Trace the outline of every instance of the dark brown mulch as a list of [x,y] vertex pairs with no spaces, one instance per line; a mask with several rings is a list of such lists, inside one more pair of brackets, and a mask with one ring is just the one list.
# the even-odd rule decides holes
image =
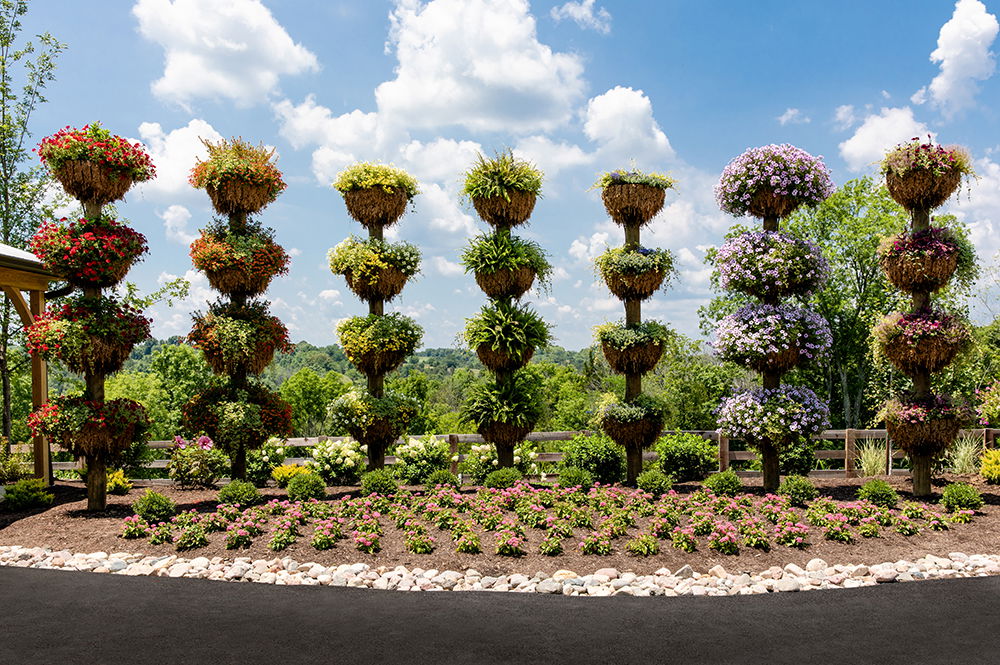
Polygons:
[[[606,566],[646,575],[664,566],[674,571],[687,563],[701,573],[720,563],[727,571],[752,573],[791,562],[803,566],[812,558],[822,558],[830,564],[854,564],[916,559],[927,554],[946,556],[949,552],[1000,553],[1000,495],[997,487],[984,484],[978,477],[948,475],[935,481],[936,493],[948,482],[959,481],[975,484],[987,502],[972,524],[959,524],[944,532],[925,531],[906,538],[885,527],[879,539],[858,539],[852,545],[825,541],[813,527],[810,548],[798,550],[776,545],[767,553],[743,547],[737,556],[724,556],[707,549],[702,538],[697,553],[684,553],[661,541],[661,554],[639,559],[623,552],[627,537],[615,541],[615,553],[605,557],[581,555],[574,550],[585,530],[577,529],[577,537],[563,541],[567,552],[553,558],[536,553],[543,532],[528,528],[527,555],[516,559],[493,554],[493,534],[481,533],[482,555],[454,554],[449,532],[433,530],[438,549],[430,555],[415,555],[405,551],[401,532],[385,519],[381,553],[370,555],[356,551],[349,541],[341,541],[334,550],[318,551],[310,546],[311,527],[306,527],[295,544],[277,554],[267,549],[268,533],[255,538],[251,549],[225,550],[223,533],[209,534],[210,546],[178,554],[187,558],[206,557],[270,559],[290,557],[300,562],[312,561],[325,565],[364,562],[375,568],[381,566],[463,571],[473,567],[485,575],[545,572],[568,569],[583,575]],[[95,516],[85,513],[86,495],[81,483],[59,481],[53,489],[57,499],[51,508],[19,513],[0,513],[0,545],[38,546],[81,552],[129,552],[159,555],[176,553],[172,545],[151,545],[145,540],[124,540],[118,537],[124,517],[133,514],[128,505],[144,491],[137,487],[127,496],[109,496],[107,512]],[[215,490],[186,490],[163,486],[154,488],[175,500],[180,510],[215,510]],[[814,479],[823,494],[837,500],[854,500],[856,488],[867,479]],[[904,501],[909,499],[910,478],[903,472],[889,478]],[[331,501],[356,491],[357,487],[329,488]],[[749,493],[762,494],[759,480],[744,479]],[[266,488],[261,492],[268,498],[285,498],[284,490]],[[678,492],[692,492],[697,485],[677,485]],[[932,504],[932,510],[944,510]]]

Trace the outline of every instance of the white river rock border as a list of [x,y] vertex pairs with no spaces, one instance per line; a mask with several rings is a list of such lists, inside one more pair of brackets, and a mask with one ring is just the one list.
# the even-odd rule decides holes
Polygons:
[[583,577],[570,570],[560,570],[550,575],[540,572],[533,575],[516,573],[497,577],[485,576],[474,570],[458,571],[400,567],[372,569],[366,562],[328,566],[311,562],[301,563],[289,557],[260,560],[243,557],[231,561],[218,557],[183,558],[176,555],[153,556],[123,552],[76,553],[35,547],[0,546],[0,566],[83,571],[131,576],[183,577],[225,581],[267,583],[279,585],[322,585],[408,591],[502,591],[583,596],[725,596],[871,586],[888,583],[932,579],[978,577],[1000,574],[1000,555],[953,552],[944,557],[928,555],[911,562],[903,560],[872,565],[856,564],[829,564],[821,559],[812,559],[804,568],[791,563],[755,574],[731,573],[718,564],[705,573],[696,572],[687,564],[673,572],[665,568],[646,576],[605,567]]

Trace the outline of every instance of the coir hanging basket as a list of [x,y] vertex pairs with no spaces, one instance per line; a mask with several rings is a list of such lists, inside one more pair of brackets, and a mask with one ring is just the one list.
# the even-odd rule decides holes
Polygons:
[[645,300],[652,296],[660,287],[665,277],[665,272],[660,270],[652,270],[637,274],[626,274],[607,272],[603,275],[610,291],[621,300]]
[[886,426],[888,435],[893,443],[910,455],[925,456],[936,456],[942,454],[956,438],[960,429],[960,421],[956,418],[930,420],[920,423],[911,423],[887,421]]
[[512,227],[523,223],[531,216],[537,197],[535,193],[516,190],[508,191],[509,200],[502,196],[480,197],[473,197],[472,201],[475,209],[481,218],[488,223],[496,227]]
[[909,376],[925,372],[935,373],[947,367],[968,344],[968,338],[940,337],[931,337],[920,340],[916,345],[912,345],[901,339],[892,341],[881,346],[884,354],[897,369]]
[[401,433],[390,419],[382,418],[376,418],[366,427],[356,424],[348,427],[349,434],[361,444],[374,448],[386,448],[398,438]]
[[602,199],[608,213],[616,223],[623,225],[638,224],[643,225],[649,223],[662,208],[665,200],[665,192],[663,188],[640,184],[625,183],[608,185],[602,190]]
[[130,355],[134,344],[130,341],[109,338],[105,336],[90,335],[79,354],[60,358],[70,370],[76,373],[92,372],[98,374],[110,374],[120,370]]
[[241,214],[252,214],[262,209],[273,200],[270,184],[255,184],[234,180],[224,181],[220,186],[207,185],[206,190],[212,202],[214,208],[220,215]]
[[477,355],[484,366],[492,372],[503,371],[511,371],[519,369],[525,366],[530,360],[534,353],[534,349],[530,347],[518,356],[492,349],[489,344],[481,344],[476,349]]
[[373,275],[356,276],[349,270],[344,273],[345,278],[350,289],[360,298],[365,301],[379,300],[390,301],[403,290],[408,277],[404,272],[392,266],[376,271]]
[[527,426],[520,426],[501,422],[496,421],[479,426],[477,429],[480,434],[487,442],[502,446],[514,446],[523,441],[531,431],[531,427]]
[[624,349],[618,349],[605,342],[602,347],[605,357],[613,371],[620,374],[645,374],[654,369],[662,355],[663,347],[661,343],[657,342],[631,346]]
[[213,289],[231,297],[253,297],[266,291],[275,274],[261,271],[257,272],[241,267],[228,267],[217,270],[208,270],[204,271],[209,282]]
[[761,219],[774,218],[780,219],[788,216],[800,205],[800,201],[794,197],[775,193],[767,187],[757,190],[751,198],[746,210],[753,216]]
[[379,375],[387,373],[399,367],[409,355],[406,349],[396,350],[386,350],[375,349],[359,354],[353,354],[348,358],[362,374],[369,375]]
[[890,196],[908,211],[931,210],[941,206],[956,190],[960,184],[962,173],[957,170],[950,170],[940,174],[936,174],[931,171],[923,169],[910,169],[899,175],[892,171],[886,172],[886,183]]
[[659,436],[663,426],[662,420],[650,418],[625,422],[612,418],[605,417],[601,424],[603,430],[616,443],[626,448],[646,448],[652,445]]
[[372,187],[344,192],[343,195],[348,212],[351,217],[366,227],[383,228],[391,225],[397,222],[405,212],[409,197],[404,189],[397,187],[393,187],[388,191],[382,187]]
[[53,174],[69,195],[82,202],[103,205],[123,198],[134,182],[130,176],[120,174],[108,166],[90,161],[72,160],[63,163]]
[[882,268],[890,282],[899,289],[908,293],[936,291],[946,285],[956,271],[958,260],[958,252],[953,252],[942,256],[935,256],[928,254],[901,254],[881,256],[879,260]]
[[526,265],[516,269],[503,269],[490,273],[480,272],[475,274],[476,283],[490,299],[519,298],[530,289],[534,281],[536,274],[534,270]]

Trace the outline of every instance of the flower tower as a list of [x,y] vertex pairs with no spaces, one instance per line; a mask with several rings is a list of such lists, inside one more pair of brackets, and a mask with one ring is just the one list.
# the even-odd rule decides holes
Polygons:
[[537,244],[512,235],[511,229],[528,221],[542,185],[542,173],[530,163],[516,158],[509,149],[487,160],[482,154],[467,173],[462,194],[472,203],[479,216],[493,228],[493,232],[474,239],[462,256],[466,270],[474,272],[477,283],[491,301],[468,321],[464,333],[465,340],[483,364],[493,375],[493,379],[478,385],[472,390],[465,406],[465,415],[476,424],[479,434],[496,448],[498,466],[514,467],[515,446],[528,435],[543,413],[539,377],[524,369],[537,348],[545,346],[550,340],[549,326],[530,308],[516,302],[530,289],[536,278],[546,279],[551,269]]
[[[824,283],[828,267],[818,247],[808,241],[779,231],[780,221],[802,205],[816,205],[835,190],[823,161],[793,146],[784,144],[749,149],[726,166],[715,190],[720,209],[735,216],[749,215],[763,220],[763,231],[748,231],[729,240],[718,250],[717,265],[723,287],[756,300],[719,321],[715,346],[720,356],[761,373],[762,388],[742,392],[725,400],[719,410],[719,427],[728,437],[740,439],[759,453],[763,470],[763,485],[766,491],[777,491],[780,477],[778,452],[798,439],[818,433],[828,425],[829,410],[810,389],[783,384],[782,377],[792,369],[823,354],[833,341],[827,321],[801,305],[803,301]],[[799,299],[798,305],[788,299]]]
[[963,422],[972,418],[967,407],[954,404],[949,396],[933,392],[931,384],[932,375],[943,370],[972,342],[969,329],[963,318],[934,308],[931,295],[949,282],[963,258],[963,244],[948,228],[932,226],[930,212],[941,205],[955,192],[964,176],[972,175],[970,160],[965,150],[955,146],[941,146],[912,139],[887,153],[881,164],[889,194],[912,215],[909,231],[883,241],[878,250],[880,265],[891,283],[911,297],[910,312],[894,312],[877,324],[873,332],[879,351],[898,369],[912,380],[912,392],[886,403],[884,413],[888,436],[910,457],[913,495],[926,496],[931,494],[931,471],[934,460],[943,454],[955,439]]
[[273,160],[274,150],[236,138],[217,142],[201,140],[208,150],[208,158],[195,164],[188,179],[194,188],[205,189],[217,214],[227,217],[205,228],[191,246],[193,266],[205,273],[211,286],[224,296],[210,306],[207,313],[196,313],[188,340],[203,352],[217,378],[183,407],[183,424],[190,434],[206,433],[231,459],[231,478],[246,479],[248,450],[260,448],[271,436],[291,433],[291,406],[256,379],[271,361],[275,352],[290,349],[287,330],[279,319],[270,314],[266,301],[260,298],[274,277],[287,271],[288,256],[273,239],[273,231],[250,218],[276,199],[286,186]]
[[625,242],[622,247],[609,250],[596,259],[596,266],[610,291],[625,304],[625,320],[621,323],[609,323],[596,327],[596,337],[612,370],[626,377],[624,400],[603,405],[599,415],[602,428],[616,443],[625,449],[627,461],[627,483],[633,486],[642,470],[642,452],[656,441],[663,428],[663,409],[657,402],[642,393],[642,376],[655,368],[663,352],[669,333],[666,327],[655,321],[642,321],[641,304],[667,283],[673,272],[673,258],[668,250],[644,248],[640,242],[640,232],[663,208],[666,191],[676,185],[674,180],[662,174],[620,169],[605,173],[594,186],[601,189],[605,209],[613,221],[624,228]]
[[332,186],[342,194],[349,215],[368,230],[367,240],[352,236],[329,252],[331,272],[343,275],[352,291],[368,305],[369,315],[346,318],[335,328],[347,359],[367,378],[367,391],[351,391],[334,401],[331,407],[331,417],[342,423],[367,452],[369,470],[383,468],[386,450],[403,434],[418,411],[416,402],[407,396],[384,390],[385,375],[396,369],[416,350],[422,339],[423,329],[411,319],[398,313],[385,314],[384,306],[401,292],[408,279],[419,271],[420,254],[416,247],[408,243],[389,243],[384,240],[384,229],[398,222],[418,189],[416,180],[402,170],[383,164],[358,163],[341,172]]
[[86,461],[87,511],[103,511],[106,506],[107,466],[114,463],[132,444],[146,441],[150,423],[143,406],[129,399],[105,400],[105,378],[120,369],[134,346],[150,337],[150,321],[138,311],[117,299],[102,292],[120,282],[147,248],[145,236],[101,213],[104,205],[123,198],[132,185],[155,177],[155,168],[141,144],[132,144],[95,123],[79,129],[66,128],[43,140],[38,148],[39,157],[68,194],[82,203],[84,218],[72,222],[44,223],[30,242],[30,248],[50,270],[64,276],[79,293],[51,306],[26,330],[28,352],[61,360],[70,370],[85,375],[85,388],[83,396],[60,396],[48,401],[28,419],[34,434],[44,436]]

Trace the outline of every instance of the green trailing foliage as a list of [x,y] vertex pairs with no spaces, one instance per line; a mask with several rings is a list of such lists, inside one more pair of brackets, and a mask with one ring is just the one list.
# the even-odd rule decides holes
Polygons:
[[616,349],[621,350],[655,343],[666,344],[672,334],[669,328],[655,321],[650,320],[627,326],[624,322],[612,323],[606,323],[595,327],[595,337],[599,343],[608,345]]
[[480,425],[497,422],[519,427],[531,427],[540,419],[544,412],[544,405],[542,391],[543,384],[540,376],[530,368],[514,372],[507,383],[500,383],[492,379],[476,385],[469,391],[468,398],[464,406],[463,415],[466,419]]
[[632,184],[644,185],[663,189],[672,189],[677,181],[665,174],[654,172],[645,173],[637,169],[619,169],[603,173],[590,189],[603,189],[611,185]]
[[411,243],[405,242],[390,243],[378,238],[365,239],[352,235],[333,248],[328,253],[329,266],[333,274],[343,275],[350,273],[354,278],[371,279],[387,268],[394,268],[409,276],[417,274],[420,268],[421,253],[417,247]]
[[[674,258],[670,250],[658,249],[618,247],[609,249],[595,259],[595,267],[599,274],[604,277],[610,274],[615,275],[639,275],[654,271],[662,272],[669,276],[675,274]],[[665,288],[669,280],[665,280],[661,288]]]
[[474,350],[481,345],[485,345],[494,351],[519,359],[527,352],[547,346],[551,340],[550,327],[539,315],[526,305],[518,305],[500,301],[484,305],[477,316],[467,319],[464,337],[470,348]]
[[551,276],[552,268],[546,257],[546,253],[538,243],[518,237],[509,233],[482,234],[472,239],[462,253],[461,262],[467,272],[479,274],[492,274],[502,270],[514,270],[524,267],[530,268],[536,273],[536,278],[543,286],[547,285]]

